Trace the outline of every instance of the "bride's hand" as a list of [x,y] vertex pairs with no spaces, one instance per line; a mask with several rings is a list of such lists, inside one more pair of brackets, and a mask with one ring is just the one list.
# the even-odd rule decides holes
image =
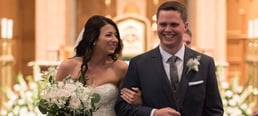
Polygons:
[[133,87],[132,90],[125,88],[124,87],[121,91],[121,98],[122,98],[127,102],[130,104],[136,104],[134,105],[138,104],[142,104],[142,100],[141,93],[140,89],[138,88]]

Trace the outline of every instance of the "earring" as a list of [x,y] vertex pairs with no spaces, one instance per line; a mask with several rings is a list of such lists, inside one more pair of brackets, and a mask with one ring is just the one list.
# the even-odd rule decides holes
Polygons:
[[94,47],[96,44],[96,42],[94,42],[93,45]]

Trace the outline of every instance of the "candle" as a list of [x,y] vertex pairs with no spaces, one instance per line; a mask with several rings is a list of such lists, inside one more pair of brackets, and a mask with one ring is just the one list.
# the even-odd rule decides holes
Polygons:
[[1,21],[1,36],[3,39],[7,38],[7,25],[8,19],[6,18],[2,18]]
[[8,19],[7,24],[7,37],[8,39],[12,39],[13,35],[13,20],[12,19]]
[[253,20],[249,20],[248,23],[248,38],[253,38],[253,27],[254,29],[253,25],[253,23],[254,25]]
[[159,2],[159,0],[153,0],[153,4],[157,5]]
[[253,34],[254,32],[254,38],[257,38],[258,36],[258,18],[255,18],[254,21],[254,29]]
[[111,0],[105,0],[105,5],[109,7],[111,3]]

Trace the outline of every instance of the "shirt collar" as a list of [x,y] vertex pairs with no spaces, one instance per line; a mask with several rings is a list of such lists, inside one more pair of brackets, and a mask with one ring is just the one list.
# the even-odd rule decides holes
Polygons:
[[[159,48],[159,49],[163,60],[166,61],[172,56],[172,55],[167,52],[162,48],[161,47],[160,45]],[[181,60],[183,61],[184,58],[185,46],[184,44],[176,53],[175,56],[176,56]]]

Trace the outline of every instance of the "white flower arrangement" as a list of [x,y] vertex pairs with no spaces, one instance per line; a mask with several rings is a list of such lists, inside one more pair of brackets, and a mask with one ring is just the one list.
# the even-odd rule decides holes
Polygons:
[[232,80],[229,85],[229,83],[225,81],[221,81],[220,84],[220,91],[224,109],[224,116],[250,116],[254,107],[256,105],[256,101],[250,102],[250,97],[253,95],[257,95],[257,89],[252,87],[253,86],[249,85],[245,87],[238,85],[238,78],[236,77],[232,77]]
[[[24,115],[29,116],[43,116],[39,110],[37,106],[37,103],[39,99],[39,92],[42,84],[40,84],[40,82],[34,82],[32,76],[26,76],[27,83],[25,80],[22,74],[20,72],[17,76],[17,81],[12,88],[2,88],[4,93],[5,93],[6,97],[7,98],[5,103],[3,103],[3,108],[0,115],[3,116],[20,116]],[[0,96],[3,97],[5,96]]]
[[201,57],[199,54],[196,58],[192,58],[188,60],[186,65],[187,65],[188,68],[187,73],[188,73],[192,70],[198,72],[199,71],[199,67],[198,67],[200,64],[200,62],[199,62],[201,58]]
[[92,116],[92,112],[96,111],[97,109],[94,104],[98,102],[100,100],[100,96],[97,94],[92,92],[92,88],[89,86],[85,87],[82,83],[77,80],[72,80],[70,75],[65,79],[62,81],[55,81],[55,77],[56,71],[55,69],[49,69],[49,71],[45,74],[44,74],[47,81],[47,83],[46,87],[42,90],[41,94],[41,98],[38,107],[41,113],[46,114],[49,116],[55,115],[82,116]]

